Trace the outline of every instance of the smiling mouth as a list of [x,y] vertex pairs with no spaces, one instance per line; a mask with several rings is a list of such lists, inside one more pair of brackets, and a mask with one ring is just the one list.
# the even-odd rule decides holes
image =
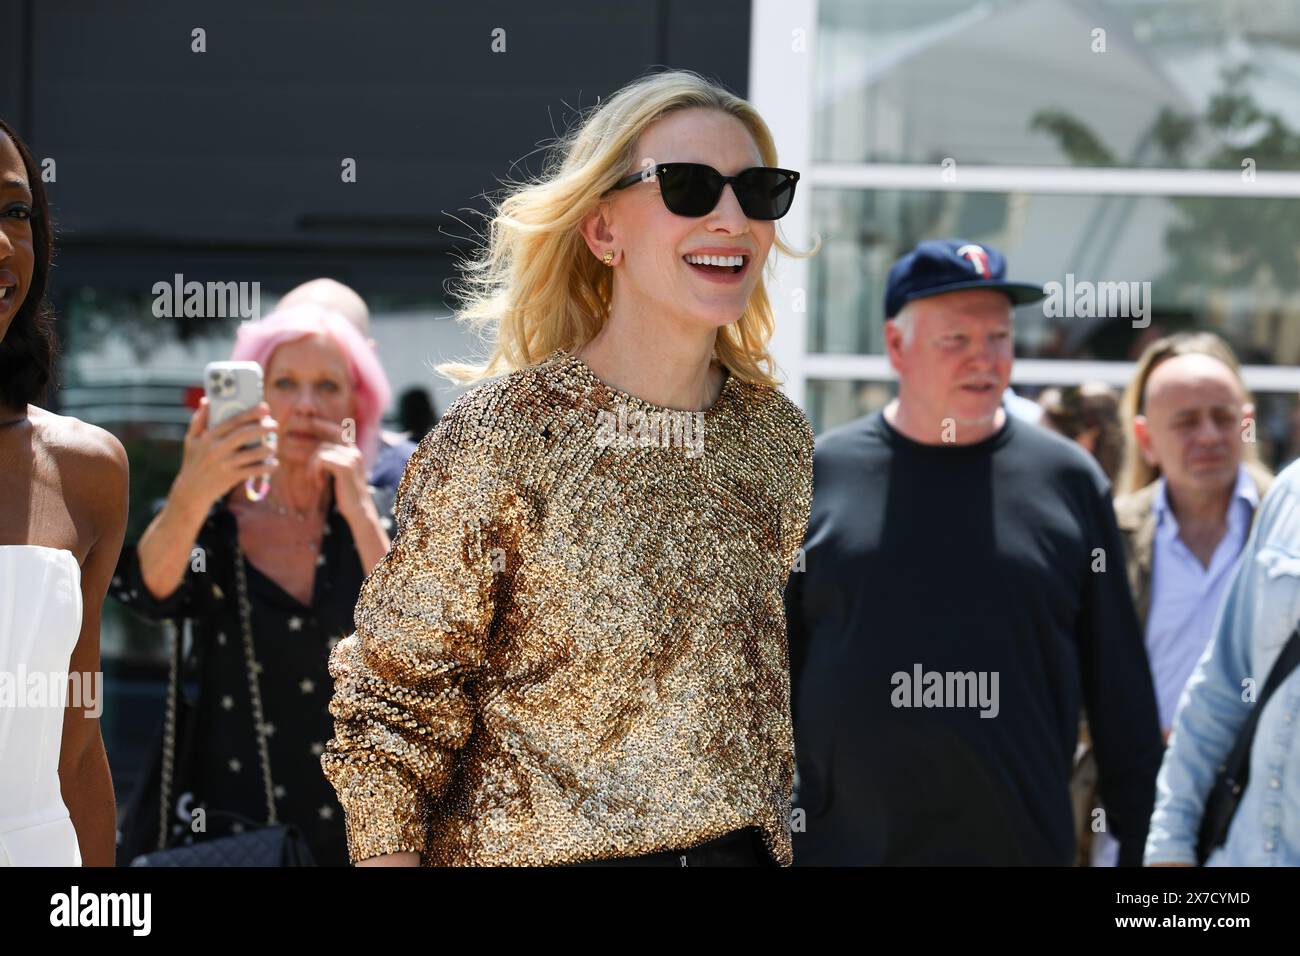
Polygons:
[[960,389],[978,394],[987,394],[995,391],[996,386],[992,384],[968,384],[960,386]]
[[0,289],[0,304],[7,304],[13,301],[16,295],[17,285],[13,286],[6,286]]
[[740,254],[732,256],[702,255],[683,255],[682,260],[692,267],[701,271],[722,274],[738,274],[743,271],[748,263],[749,257]]

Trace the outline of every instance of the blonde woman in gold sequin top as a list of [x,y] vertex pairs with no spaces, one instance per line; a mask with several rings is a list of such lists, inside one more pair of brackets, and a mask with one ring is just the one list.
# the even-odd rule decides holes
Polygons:
[[356,633],[336,646],[330,658],[335,729],[321,762],[345,810],[350,857],[359,864],[488,865],[789,863],[793,756],[783,589],[805,534],[811,487],[812,431],[803,413],[777,390],[766,345],[774,322],[761,275],[771,247],[798,255],[775,236],[776,220],[790,207],[798,174],[778,168],[769,129],[749,104],[691,73],[648,75],[605,101],[568,137],[539,181],[518,187],[497,206],[484,252],[467,270],[464,318],[486,329],[494,345],[484,364],[442,366],[462,382],[497,376],[457,400],[410,460],[398,491],[395,544],[366,582],[356,612]]

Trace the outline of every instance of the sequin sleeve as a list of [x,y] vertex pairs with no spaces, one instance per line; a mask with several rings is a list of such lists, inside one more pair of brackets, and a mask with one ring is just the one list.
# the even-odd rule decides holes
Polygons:
[[426,850],[429,810],[447,786],[457,751],[467,742],[474,720],[474,703],[466,685],[482,670],[494,606],[495,579],[504,568],[504,553],[499,549],[495,495],[483,452],[465,440],[465,425],[450,412],[444,422],[423,441],[407,465],[395,499],[396,533],[391,549],[366,580],[355,611],[356,633],[335,645],[328,664],[336,685],[329,708],[336,730],[320,761],[345,811],[349,854],[354,862],[387,853]]
[[804,543],[810,514],[813,477],[814,435],[809,421],[799,412],[799,427],[795,458],[790,471],[792,482],[781,502],[781,527],[780,552],[785,572],[789,574],[794,566]]

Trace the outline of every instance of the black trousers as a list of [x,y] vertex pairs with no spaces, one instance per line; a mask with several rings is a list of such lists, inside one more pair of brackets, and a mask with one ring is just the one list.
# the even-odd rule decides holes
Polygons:
[[666,851],[631,857],[620,857],[578,862],[567,866],[777,866],[764,848],[761,832],[757,827],[746,827],[685,849]]

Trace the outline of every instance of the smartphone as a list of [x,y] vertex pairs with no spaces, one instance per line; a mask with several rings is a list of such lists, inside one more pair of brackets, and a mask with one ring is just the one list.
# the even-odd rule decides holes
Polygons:
[[[204,389],[209,405],[209,429],[254,408],[263,400],[263,374],[261,366],[255,362],[221,361],[208,363],[204,371]],[[256,447],[260,442],[255,441],[241,447],[250,449]]]

